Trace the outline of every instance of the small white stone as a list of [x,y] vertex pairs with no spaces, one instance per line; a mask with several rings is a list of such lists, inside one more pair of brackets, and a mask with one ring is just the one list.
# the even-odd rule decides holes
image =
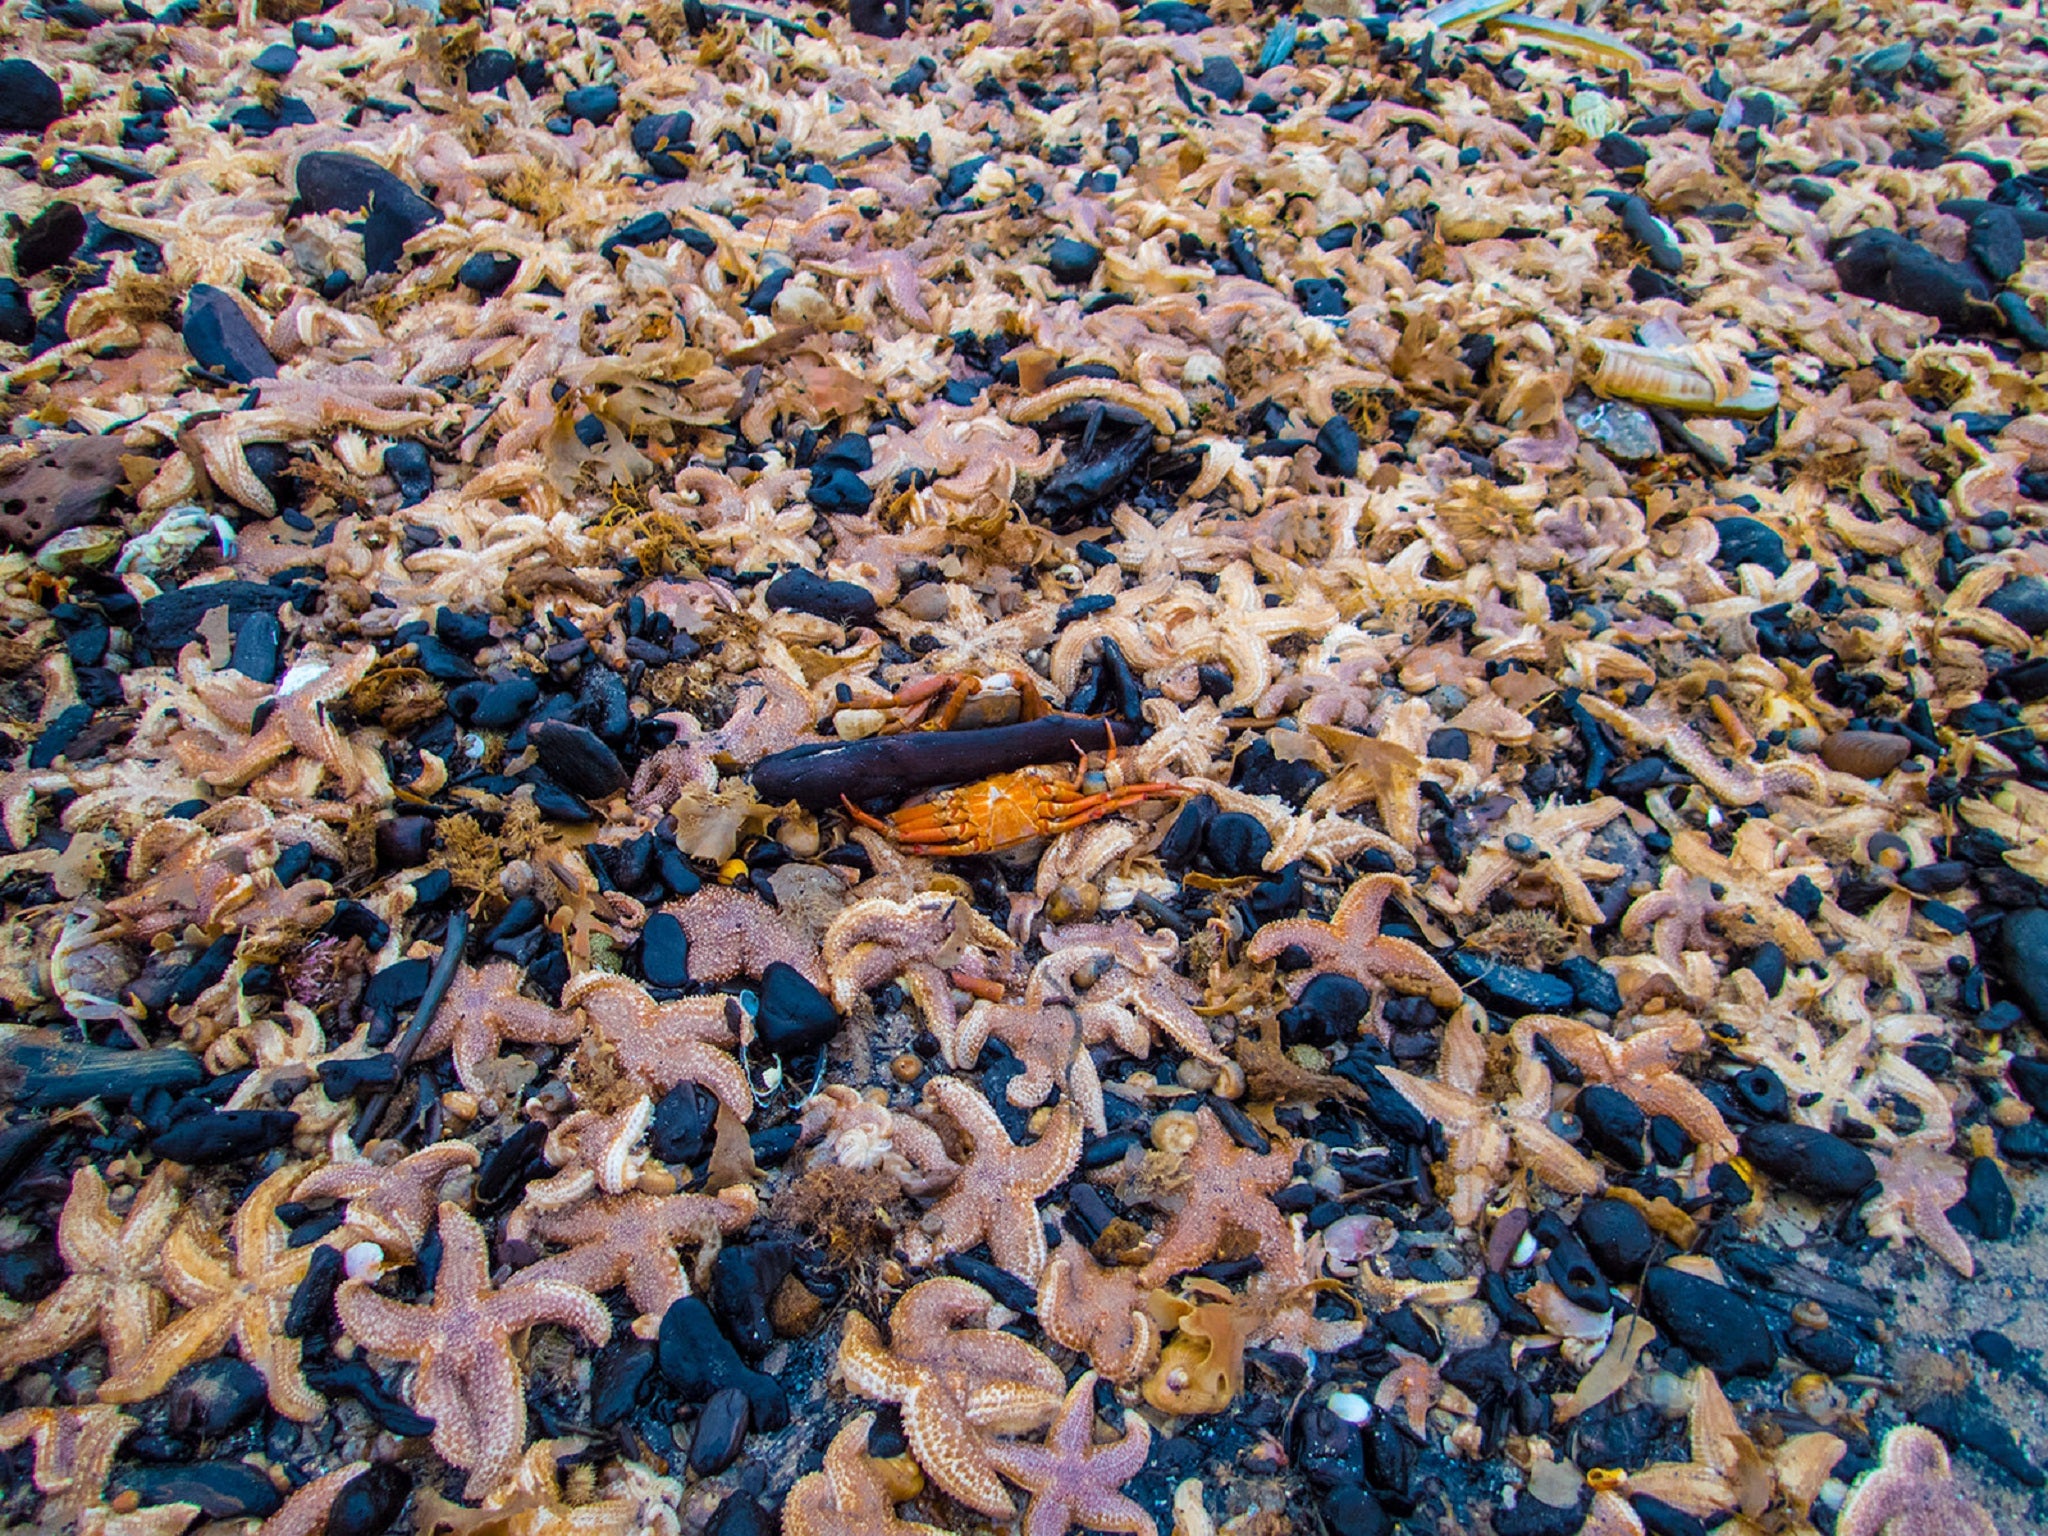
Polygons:
[[1341,1420],[1356,1425],[1362,1425],[1368,1422],[1373,1411],[1371,1403],[1361,1395],[1347,1391],[1332,1392],[1324,1405]]
[[1518,1241],[1511,1259],[1512,1266],[1518,1268],[1526,1267],[1533,1262],[1539,1249],[1539,1244],[1531,1233],[1525,1232]]
[[344,1271],[348,1279],[365,1280],[372,1279],[381,1271],[386,1257],[383,1249],[376,1243],[365,1240],[351,1245],[344,1253]]

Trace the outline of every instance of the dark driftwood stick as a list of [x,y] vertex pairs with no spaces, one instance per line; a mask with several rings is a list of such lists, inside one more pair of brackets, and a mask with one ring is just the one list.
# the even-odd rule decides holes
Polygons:
[[838,805],[842,794],[858,802],[875,795],[906,797],[922,790],[968,782],[1035,764],[1073,758],[1078,750],[1097,752],[1106,749],[1112,729],[1119,746],[1133,743],[1138,733],[1130,723],[1052,714],[1035,721],[974,730],[924,731],[873,737],[851,742],[822,741],[775,754],[757,763],[750,774],[756,792],[772,804],[794,801],[812,811]]
[[[417,1049],[453,979],[467,941],[469,922],[466,912],[456,911],[449,917],[441,953],[427,983],[415,1013],[395,1051],[396,1080],[401,1085]],[[361,1112],[351,1129],[351,1138],[359,1147],[367,1141],[383,1118],[396,1091],[395,1087],[380,1091]]]

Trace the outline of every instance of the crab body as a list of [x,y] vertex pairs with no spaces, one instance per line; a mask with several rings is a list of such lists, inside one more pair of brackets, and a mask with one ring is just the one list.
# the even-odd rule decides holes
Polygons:
[[959,856],[995,852],[1073,829],[1149,799],[1178,798],[1189,792],[1177,784],[1144,783],[1111,788],[1106,773],[1087,770],[1084,765],[1071,770],[1044,765],[1033,766],[931,794],[881,819],[846,804],[852,817],[915,852],[939,856]]

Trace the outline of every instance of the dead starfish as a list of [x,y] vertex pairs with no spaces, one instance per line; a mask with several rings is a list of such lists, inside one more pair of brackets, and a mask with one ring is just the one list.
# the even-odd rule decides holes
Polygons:
[[372,1464],[355,1460],[309,1481],[294,1491],[257,1531],[256,1536],[322,1536],[334,1504],[348,1485]]
[[1292,1250],[1295,1234],[1285,1218],[1269,1197],[1292,1178],[1295,1152],[1283,1141],[1265,1154],[1254,1153],[1234,1140],[1213,1111],[1205,1106],[1196,1112],[1197,1136],[1183,1159],[1184,1183],[1179,1192],[1183,1202],[1169,1220],[1160,1243],[1139,1275],[1145,1286],[1154,1287],[1218,1257],[1226,1234],[1234,1229],[1256,1238],[1258,1253],[1278,1257]]
[[1962,1167],[1946,1150],[1947,1134],[1937,1140],[1918,1136],[1900,1144],[1880,1165],[1881,1188],[1864,1209],[1865,1222],[1871,1234],[1901,1242],[1909,1233],[1918,1237],[1965,1279],[1974,1275],[1974,1258],[1967,1242],[1949,1220],[1947,1212],[1962,1200],[1968,1184]]
[[846,1422],[834,1437],[825,1454],[823,1468],[799,1479],[783,1506],[782,1536],[948,1536],[933,1525],[901,1520],[896,1513],[896,1497],[868,1451],[869,1437],[876,1415],[867,1411]]
[[244,1360],[263,1376],[273,1408],[287,1417],[309,1423],[326,1411],[326,1400],[307,1385],[301,1372],[301,1342],[285,1333],[285,1317],[314,1252],[313,1246],[291,1247],[291,1232],[275,1214],[301,1176],[299,1167],[286,1167],[269,1176],[236,1208],[232,1221],[235,1253],[230,1263],[197,1231],[189,1214],[173,1231],[161,1257],[165,1286],[188,1310],[157,1334],[144,1360],[110,1375],[99,1390],[104,1401],[139,1402],[155,1396],[188,1364],[213,1358],[232,1336]]
[[[1209,1065],[1221,1066],[1226,1058],[1184,993],[1191,985],[1172,968],[1180,945],[1170,933],[1149,934],[1126,918],[1109,923],[1071,926],[1046,935],[1048,954],[1033,971],[1032,984],[1083,1005],[1116,1007],[1167,1036],[1186,1052]],[[1132,1055],[1146,1056],[1147,1047],[1125,1047]]]
[[[564,1491],[557,1463],[585,1447],[583,1439],[539,1440],[526,1449],[509,1475],[482,1499],[479,1511],[456,1505],[425,1489],[417,1497],[415,1529],[421,1533],[470,1531],[501,1536],[633,1536],[663,1530],[663,1524],[649,1518],[648,1500],[625,1479],[625,1488],[614,1487],[607,1496],[574,1500]],[[662,1496],[668,1530],[675,1530],[673,1510],[680,1493],[672,1483]]]
[[738,1002],[724,995],[657,1003],[640,985],[626,977],[600,972],[587,972],[572,979],[563,991],[564,1010],[579,1008],[615,1051],[626,1069],[663,1094],[686,1080],[707,1088],[731,1114],[744,1121],[753,1114],[753,1095],[739,1063],[722,1048],[737,1045]]
[[977,1002],[962,1019],[956,1037],[958,1059],[947,1057],[954,1067],[971,1067],[989,1037],[999,1039],[1015,1053],[1026,1069],[1010,1079],[1005,1095],[1011,1104],[1028,1109],[1043,1104],[1057,1086],[1078,1110],[1086,1127],[1099,1136],[1108,1133],[1101,1081],[1088,1047],[1116,1037],[1128,1054],[1142,1056],[1149,1051],[1150,1033],[1119,1008],[1076,1009],[1061,1003],[1036,1000],[1029,993],[1023,1004]]
[[1039,1283],[1037,1301],[1039,1321],[1054,1342],[1085,1355],[1105,1379],[1121,1384],[1143,1377],[1157,1361],[1161,1342],[1158,1328],[1145,1305],[1149,1291],[1136,1270],[1122,1266],[1104,1268],[1069,1234],[1051,1256]]
[[1518,1051],[1533,1054],[1539,1034],[1577,1069],[1588,1083],[1603,1083],[1623,1093],[1648,1115],[1663,1114],[1678,1122],[1697,1144],[1704,1158],[1715,1163],[1735,1156],[1736,1140],[1713,1103],[1676,1069],[1680,1057],[1703,1048],[1706,1037],[1697,1022],[1687,1017],[1641,1030],[1625,1039],[1618,1039],[1582,1022],[1532,1013],[1517,1021],[1512,1034]]
[[962,1325],[985,1317],[993,1298],[962,1279],[936,1278],[911,1287],[895,1305],[890,1314],[890,1345],[862,1313],[848,1313],[838,1361],[848,1387],[866,1397],[898,1404],[913,1454],[932,1481],[953,1497],[994,1518],[1011,1518],[1015,1507],[988,1458],[985,1434],[1026,1432],[1044,1425],[1058,1411],[1065,1387],[1064,1375],[1041,1351],[1008,1333]]
[[467,1142],[441,1141],[387,1165],[368,1160],[331,1164],[312,1173],[293,1192],[297,1201],[345,1198],[347,1223],[394,1258],[410,1259],[424,1240],[437,1214],[440,1185],[457,1169],[478,1167],[481,1155]]
[[1788,865],[1779,863],[1785,836],[1768,817],[1755,816],[1744,822],[1736,834],[1730,854],[1722,855],[1699,833],[1683,829],[1672,836],[1672,859],[1692,874],[1712,881],[1718,892],[1715,918],[1733,942],[1752,947],[1763,937],[1777,943],[1795,964],[1815,964],[1823,960],[1823,951],[1810,923],[1781,903],[1784,892],[1803,877],[1824,888],[1832,880],[1827,866],[1820,861]]
[[119,1444],[138,1427],[136,1419],[106,1404],[80,1407],[36,1407],[16,1410],[0,1418],[0,1449],[13,1449],[29,1439],[35,1443],[31,1480],[44,1497],[41,1524],[46,1530],[74,1532],[79,1536],[179,1536],[201,1511],[192,1503],[167,1504],[120,1512],[108,1508],[105,1489]]
[[772,962],[789,964],[822,990],[827,980],[814,949],[794,938],[789,922],[752,891],[709,884],[682,901],[663,907],[682,925],[688,946],[686,968],[691,979],[701,984],[721,983],[742,975],[760,978]]
[[966,901],[949,893],[927,892],[901,902],[875,896],[852,904],[833,920],[822,939],[822,956],[836,1004],[844,1011],[852,1008],[863,996],[898,981],[918,1004],[928,1027],[954,1062],[957,1051],[959,1016],[948,971],[958,968],[985,975],[991,970],[986,955],[1014,953],[1015,944]]
[[445,1460],[470,1472],[464,1496],[474,1499],[496,1487],[514,1467],[526,1444],[524,1373],[513,1352],[512,1337],[542,1322],[559,1323],[601,1346],[610,1339],[611,1314],[587,1289],[552,1279],[518,1280],[496,1291],[490,1285],[485,1237],[475,1221],[457,1206],[444,1202],[439,1209],[439,1232],[443,1253],[431,1304],[407,1304],[379,1294],[361,1280],[346,1280],[336,1292],[337,1309],[346,1334],[371,1351],[413,1362],[417,1367],[410,1390],[411,1406],[434,1420],[433,1445]]
[[1381,935],[1382,911],[1387,900],[1408,890],[1406,879],[1392,873],[1364,876],[1348,890],[1328,923],[1302,918],[1266,924],[1257,931],[1246,951],[1253,961],[1269,962],[1290,946],[1298,946],[1310,956],[1310,964],[1289,987],[1297,995],[1313,971],[1335,971],[1373,989],[1391,988],[1422,994],[1439,1007],[1454,1007],[1462,996],[1457,984],[1425,950],[1411,941]]
[[39,1302],[28,1320],[0,1335],[0,1380],[10,1376],[23,1365],[73,1347],[97,1333],[106,1344],[110,1370],[117,1375],[140,1369],[169,1309],[161,1279],[161,1249],[179,1211],[180,1198],[167,1167],[160,1164],[138,1191],[125,1219],[111,1213],[106,1185],[96,1169],[87,1163],[74,1173],[70,1192],[58,1222],[57,1243],[69,1273],[56,1292]]
[[1076,1526],[1095,1531],[1156,1534],[1155,1522],[1120,1490],[1143,1469],[1149,1453],[1151,1429],[1143,1419],[1124,1409],[1124,1433],[1118,1441],[1099,1445],[1095,1443],[1094,1370],[1078,1377],[1041,1446],[1012,1440],[991,1441],[987,1447],[988,1458],[1008,1478],[1033,1494],[1022,1525],[1023,1536],[1064,1536]]
[[1593,833],[1627,809],[1619,799],[1604,797],[1582,804],[1551,803],[1539,810],[1519,800],[1511,804],[1507,816],[1471,856],[1455,892],[1459,912],[1477,914],[1489,896],[1504,885],[1534,881],[1549,886],[1568,915],[1588,927],[1602,922],[1603,913],[1586,880],[1610,880],[1622,873],[1622,867],[1591,858],[1587,852]]
[[954,1181],[961,1168],[947,1153],[943,1140],[930,1125],[842,1084],[827,1084],[803,1106],[800,1145],[817,1145],[812,1165],[822,1162],[853,1169],[881,1168],[897,1180],[908,1194],[925,1195]]
[[607,1115],[589,1109],[574,1111],[550,1130],[544,1149],[548,1163],[558,1171],[549,1178],[528,1183],[521,1211],[559,1210],[572,1206],[594,1190],[613,1196],[634,1191],[650,1156],[644,1140],[655,1110],[651,1097],[643,1092]]
[[194,731],[173,736],[172,749],[186,768],[217,788],[238,788],[296,752],[315,760],[334,775],[345,796],[353,797],[365,786],[365,775],[350,743],[331,720],[327,707],[344,696],[362,680],[378,659],[375,650],[366,649],[316,671],[305,671],[307,663],[296,664],[276,693],[273,706],[262,726],[237,748],[208,747]]
[[912,1263],[921,1267],[986,1241],[997,1264],[1025,1281],[1035,1283],[1044,1267],[1047,1249],[1036,1202],[1064,1182],[1078,1161],[1083,1137],[1079,1116],[1065,1103],[1052,1109],[1038,1141],[1024,1148],[1012,1143],[994,1110],[979,1092],[958,1079],[938,1078],[926,1087],[927,1098],[957,1124],[974,1146],[957,1180],[927,1215],[924,1223],[931,1235],[913,1233],[906,1247]]
[[641,1193],[588,1199],[566,1210],[540,1212],[529,1221],[528,1236],[547,1242],[568,1245],[566,1251],[543,1258],[519,1272],[519,1282],[553,1279],[595,1294],[623,1285],[641,1315],[659,1318],[673,1302],[693,1293],[678,1250],[687,1243],[701,1247],[700,1275],[724,1237],[735,1235],[751,1224],[759,1208],[752,1186],[736,1185],[711,1196],[688,1194],[656,1195]]
[[1994,1524],[1987,1512],[1967,1497],[1954,1479],[1946,1449],[1935,1433],[1916,1425],[1900,1425],[1886,1435],[1880,1465],[1864,1474],[1853,1486],[1836,1519],[1836,1536],[1997,1536]]
[[520,994],[521,969],[507,961],[495,961],[478,969],[462,964],[420,1042],[417,1054],[423,1058],[449,1051],[458,1078],[469,1091],[480,1093],[487,1087],[480,1071],[506,1042],[564,1044],[580,1039],[583,1030],[567,1001],[560,1010]]
[[1719,947],[1707,923],[1722,910],[1711,882],[1674,863],[1665,868],[1658,888],[1635,899],[1623,914],[1619,930],[1624,940],[1638,944],[1647,931],[1658,963],[1687,997],[1696,998],[1712,994],[1714,973],[1711,957]]

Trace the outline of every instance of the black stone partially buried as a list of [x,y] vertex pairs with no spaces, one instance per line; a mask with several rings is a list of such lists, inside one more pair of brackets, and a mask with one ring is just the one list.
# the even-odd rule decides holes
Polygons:
[[1646,1309],[1668,1337],[1721,1377],[1767,1374],[1776,1364],[1778,1349],[1760,1313],[1741,1295],[1704,1277],[1663,1265],[1648,1272],[1643,1289]]
[[278,365],[240,306],[227,291],[209,284],[195,284],[188,294],[182,325],[183,338],[196,363],[242,383],[278,376]]
[[366,263],[372,273],[396,269],[404,243],[443,219],[440,210],[391,172],[360,156],[338,151],[315,151],[300,158],[295,177],[298,199],[315,212],[361,214],[359,229],[363,237]]

